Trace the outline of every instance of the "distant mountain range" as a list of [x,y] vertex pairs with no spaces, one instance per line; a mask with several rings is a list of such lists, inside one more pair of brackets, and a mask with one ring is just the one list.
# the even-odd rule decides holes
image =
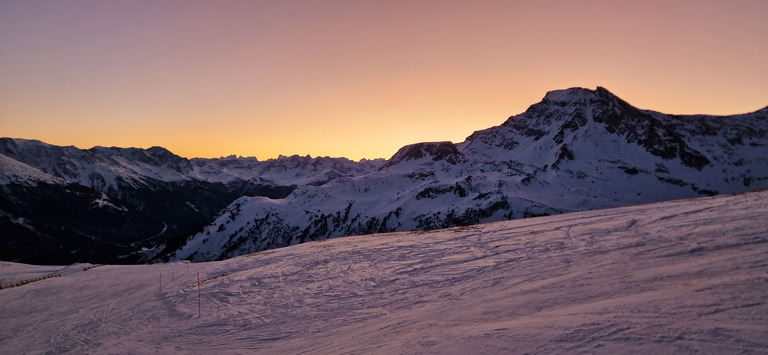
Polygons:
[[768,108],[747,114],[730,116],[670,115],[635,108],[599,86],[596,90],[577,88],[548,92],[542,101],[496,127],[472,133],[463,143],[440,142],[422,143],[405,146],[389,159],[355,162],[342,158],[282,157],[261,162],[254,158],[184,159],[158,146],[148,149],[96,147],[88,150],[54,146],[37,141],[0,138],[0,207],[1,259],[35,263],[94,262],[130,262],[187,259],[198,261],[222,259],[251,252],[337,236],[395,231],[431,229],[691,197],[758,190],[768,188]]
[[212,221],[213,217],[234,200],[243,196],[263,196],[277,199],[284,198],[301,185],[321,185],[340,177],[361,175],[377,169],[383,164],[383,160],[355,162],[341,158],[282,157],[261,162],[254,158],[184,159],[159,146],[147,149],[97,147],[86,150],[70,147],[55,146],[32,140],[0,138],[0,259],[42,264],[59,264],[81,261],[119,263],[134,263],[144,259],[144,251],[159,244],[171,246],[180,242]]

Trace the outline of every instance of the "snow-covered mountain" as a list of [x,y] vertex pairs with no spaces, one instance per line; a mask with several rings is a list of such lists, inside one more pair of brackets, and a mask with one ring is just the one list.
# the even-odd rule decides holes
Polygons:
[[684,200],[500,222],[428,232],[409,232],[333,239],[282,248],[216,262],[200,263],[183,262],[126,266],[104,265],[36,266],[0,261],[0,354],[143,354],[147,353],[292,354],[768,354],[768,234],[768,191],[752,193]]
[[768,108],[749,114],[730,116],[674,116],[635,108],[604,89],[571,89],[549,92],[542,101],[496,127],[473,133],[462,143],[441,142],[419,143],[400,148],[390,159],[354,162],[344,158],[283,157],[259,162],[256,158],[184,159],[159,146],[147,149],[95,147],[88,149],[55,146],[31,140],[0,138],[0,259],[37,263],[102,262],[127,262],[176,259],[215,260],[266,249],[339,236],[410,230],[423,230],[699,196],[757,190],[768,187]]
[[282,157],[261,162],[254,158],[184,159],[159,146],[147,149],[95,147],[87,150],[70,147],[55,146],[32,140],[0,138],[0,232],[3,236],[0,246],[0,259],[40,263],[66,263],[78,261],[103,262],[136,262],[141,250],[161,243],[171,248],[209,223],[220,210],[240,196],[285,197],[298,186],[305,184],[320,185],[334,178],[364,174],[381,166],[384,160],[355,162],[342,158]]
[[768,188],[768,108],[749,114],[723,117],[698,115],[688,116],[669,115],[635,108],[603,88],[593,90],[573,88],[547,93],[543,100],[498,126],[473,133],[463,143],[439,142],[414,144],[402,148],[377,170],[366,174],[338,178],[322,185],[302,185],[285,198],[242,197],[221,211],[214,222],[189,238],[181,248],[169,254],[155,252],[160,258],[201,260],[217,260],[256,251],[338,236],[412,230],[424,230],[543,215]]
[[[0,138],[0,154],[28,166],[54,177],[95,189],[100,192],[107,192],[125,187],[151,184],[158,181],[164,182],[199,181],[229,183],[240,180],[276,186],[297,186],[307,184],[317,185],[339,177],[360,175],[376,169],[383,164],[383,159],[356,162],[343,158],[287,156],[261,161],[253,157],[239,158],[234,156],[211,159],[196,158],[192,159],[182,158],[161,147],[142,149],[137,148],[97,147],[85,150],[70,146],[66,147],[56,146],[33,140]],[[46,180],[7,170],[0,182]],[[4,172],[7,161],[3,161]]]

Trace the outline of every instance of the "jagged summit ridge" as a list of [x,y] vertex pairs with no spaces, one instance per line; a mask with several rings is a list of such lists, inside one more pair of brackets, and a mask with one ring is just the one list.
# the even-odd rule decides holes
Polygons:
[[598,96],[618,98],[603,87],[598,86],[595,91],[585,88],[577,87],[561,90],[555,90],[547,92],[541,102],[570,102],[587,100]]

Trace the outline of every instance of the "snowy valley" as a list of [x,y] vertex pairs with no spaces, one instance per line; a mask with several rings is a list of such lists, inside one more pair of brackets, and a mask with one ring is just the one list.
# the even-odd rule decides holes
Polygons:
[[[260,252],[222,261],[199,263],[179,262],[148,265],[101,265],[37,266],[0,261],[0,353],[302,353],[325,354],[377,353],[381,354],[616,353],[723,353],[760,354],[768,352],[768,202],[767,191],[545,216],[424,232],[401,232],[331,239]],[[13,287],[19,280],[41,280]]]

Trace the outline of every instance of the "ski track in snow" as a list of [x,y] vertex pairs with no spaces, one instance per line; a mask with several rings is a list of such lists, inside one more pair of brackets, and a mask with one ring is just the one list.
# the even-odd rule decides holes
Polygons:
[[[0,353],[329,353],[607,353],[768,353],[768,196],[768,191],[731,196],[706,198],[575,213],[426,232],[412,232],[340,238],[261,252],[219,262],[118,266],[38,266],[0,262],[0,280],[54,273],[63,275],[0,291]],[[197,274],[201,278],[200,314],[198,318]]]

